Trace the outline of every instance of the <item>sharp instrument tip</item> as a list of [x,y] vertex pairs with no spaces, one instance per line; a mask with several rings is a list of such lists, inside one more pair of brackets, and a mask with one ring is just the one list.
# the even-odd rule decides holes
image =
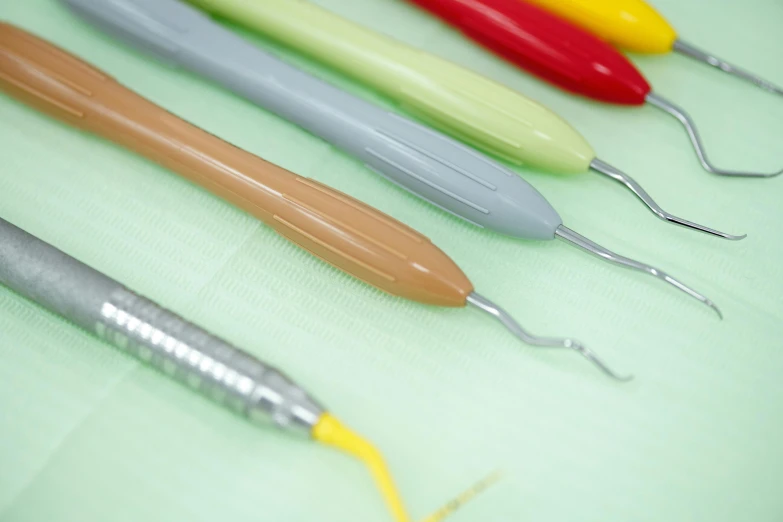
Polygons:
[[590,164],[590,170],[606,176],[622,184],[637,196],[656,216],[665,221],[693,230],[732,241],[736,241],[746,238],[747,234],[739,235],[730,234],[713,229],[673,215],[663,210],[641,186],[630,176],[609,164],[595,157]]
[[527,344],[538,347],[568,348],[577,352],[590,361],[606,375],[621,382],[627,382],[633,379],[633,375],[621,375],[612,370],[593,352],[578,341],[568,338],[546,338],[535,336],[524,330],[514,318],[503,309],[483,296],[473,292],[467,298],[468,303],[491,315],[497,319],[515,336]]
[[601,246],[561,224],[556,231],[556,237],[593,255],[613,264],[649,274],[668,283],[714,310],[722,320],[723,315],[713,301],[666,273],[654,267],[617,254]]
[[725,319],[720,309],[715,304],[715,303],[710,300],[707,300],[707,305],[711,307],[716,313],[720,319],[721,320]]
[[783,174],[783,169],[772,173],[763,172],[730,170],[717,167],[711,162],[707,154],[699,132],[693,118],[682,108],[668,100],[651,91],[646,97],[647,103],[660,109],[676,118],[684,127],[688,135],[700,163],[705,170],[716,175],[731,177],[760,178],[772,178]]
[[679,39],[675,41],[673,48],[675,51],[716,68],[728,74],[745,80],[757,86],[766,91],[779,95],[783,95],[783,88],[748,71],[732,64],[685,41]]

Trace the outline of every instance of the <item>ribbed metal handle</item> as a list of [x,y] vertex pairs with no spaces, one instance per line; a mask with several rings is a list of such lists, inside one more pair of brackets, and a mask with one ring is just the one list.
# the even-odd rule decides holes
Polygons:
[[283,427],[302,428],[308,433],[323,411],[303,391],[278,371],[147,299],[121,287],[112,293],[110,297],[102,306],[94,328],[99,337],[148,364],[179,380],[213,400],[257,423],[268,424],[270,420]]
[[257,423],[265,424],[273,423],[308,435],[323,412],[322,408],[301,389],[277,370],[149,300],[134,293],[115,281],[0,218],[0,282],[27,298],[62,316],[140,360],[185,383],[209,398]]

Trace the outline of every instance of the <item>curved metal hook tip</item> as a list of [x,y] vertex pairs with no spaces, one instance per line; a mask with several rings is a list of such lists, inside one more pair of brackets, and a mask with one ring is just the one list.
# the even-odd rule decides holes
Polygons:
[[722,320],[724,316],[714,302],[661,270],[651,266],[615,253],[588,239],[561,224],[556,231],[556,237],[561,239],[585,251],[610,263],[628,268],[651,275],[668,283],[714,310]]
[[576,340],[565,338],[544,338],[535,336],[524,330],[515,319],[499,306],[473,291],[467,298],[468,303],[491,315],[497,319],[513,334],[525,343],[538,347],[546,347],[565,348],[574,350],[590,361],[607,375],[619,381],[626,382],[634,378],[630,375],[620,375],[612,370],[598,357],[593,352]]
[[683,125],[687,132],[700,162],[704,169],[711,173],[722,176],[743,177],[769,178],[783,174],[783,168],[779,171],[771,173],[738,171],[723,169],[717,167],[712,164],[707,155],[702,141],[693,119],[685,110],[655,93],[651,92],[646,96],[646,101],[652,105],[661,109],[676,118]]
[[675,216],[663,210],[641,186],[632,178],[620,170],[597,158],[590,163],[590,169],[596,172],[604,175],[622,184],[637,196],[656,216],[665,221],[697,231],[732,241],[736,241],[746,238],[747,234],[739,235],[734,235],[722,232]]

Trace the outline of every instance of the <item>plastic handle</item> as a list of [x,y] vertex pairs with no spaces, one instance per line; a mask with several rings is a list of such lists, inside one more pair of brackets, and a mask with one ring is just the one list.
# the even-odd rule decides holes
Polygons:
[[428,304],[447,306],[464,306],[473,286],[454,263],[425,237],[377,210],[312,180],[300,177],[237,148],[169,113],[127,89],[83,61],[16,27],[0,23],[0,89],[56,118],[109,139],[169,168],[256,216],[292,242],[349,274],[392,294]]
[[543,106],[497,83],[459,66],[363,28],[307,2],[286,0],[190,0],[195,4],[260,31],[277,40],[315,58],[372,87],[401,104],[403,108],[434,127],[511,162],[555,172],[581,172],[587,170],[595,154],[582,136],[563,120]]
[[198,10],[177,0],[62,0],[78,14],[110,33],[169,62],[208,77],[240,95],[319,136],[359,159],[368,167],[399,186],[472,223],[504,234],[531,239],[552,239],[561,221],[557,213],[535,189],[504,167],[454,140],[365,101],[303,72],[263,51],[214,22]]
[[257,359],[143,297],[137,295],[117,282],[0,218],[0,283],[81,327],[139,360],[187,384],[204,395],[254,421],[264,424],[274,422],[281,426],[307,435],[324,410],[285,376]]
[[642,105],[651,87],[632,63],[610,45],[587,32],[535,6],[516,0],[409,0],[458,28],[468,36],[518,66],[568,91],[606,102],[621,104]]
[[595,35],[619,47],[632,52],[658,54],[671,52],[677,38],[677,34],[673,27],[654,9],[642,0],[527,0],[591,32]]

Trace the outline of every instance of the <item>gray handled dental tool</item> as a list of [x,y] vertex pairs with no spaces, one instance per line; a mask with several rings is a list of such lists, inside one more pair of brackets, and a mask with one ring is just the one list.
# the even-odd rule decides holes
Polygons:
[[558,213],[538,191],[513,172],[486,156],[438,132],[351,95],[274,57],[220,26],[200,11],[178,0],[60,0],[78,15],[110,34],[170,64],[204,76],[319,137],[359,159],[370,169],[398,186],[475,225],[514,237],[535,240],[561,239],[611,263],[646,273],[664,281],[709,306],[722,318],[721,312],[711,300],[658,269],[613,253],[565,227]]
[[118,282],[82,263],[43,241],[0,218],[0,283],[139,360],[188,385],[207,397],[257,424],[265,425],[274,424],[286,430],[308,437],[324,412],[315,400],[283,374],[252,356],[126,288]]

